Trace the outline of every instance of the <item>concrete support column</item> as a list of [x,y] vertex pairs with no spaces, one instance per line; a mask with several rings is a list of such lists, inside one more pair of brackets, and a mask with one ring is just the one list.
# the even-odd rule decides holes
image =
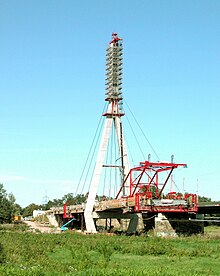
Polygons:
[[143,220],[142,213],[135,213],[130,220],[129,225],[127,230],[127,234],[131,234],[140,233],[144,231],[144,225]]
[[[57,221],[56,216],[57,215],[52,214],[48,214],[47,217],[49,221],[50,225],[52,225],[56,227],[59,227],[59,221]],[[59,216],[58,217],[59,219]]]
[[171,236],[173,236],[172,237],[177,235],[175,231],[167,218],[164,214],[160,213],[159,212],[157,217],[155,217],[155,227],[154,231],[156,236],[166,237]]
[[204,214],[198,214],[197,213],[196,218],[198,221],[200,231],[199,232],[203,234],[204,232]]
[[124,218],[120,219],[120,227],[121,231],[126,232],[128,228],[130,220],[131,219],[122,219]]

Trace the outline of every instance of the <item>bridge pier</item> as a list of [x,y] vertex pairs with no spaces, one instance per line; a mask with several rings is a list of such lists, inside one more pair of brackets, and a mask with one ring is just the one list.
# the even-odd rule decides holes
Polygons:
[[144,231],[144,225],[143,220],[142,213],[136,213],[131,217],[127,230],[127,234],[131,234],[140,233]]
[[85,210],[84,215],[86,226],[86,231],[89,233],[97,233],[96,227],[93,215],[90,211],[89,209],[89,211]]
[[[115,226],[121,230],[122,231],[128,233],[126,234],[131,234],[140,233],[144,231],[144,225],[142,215],[142,213],[135,213],[125,214],[117,212],[111,213],[113,212],[100,212],[102,213],[93,212],[93,217],[97,222],[98,225],[98,220],[103,219],[105,219],[105,228],[107,228],[111,229],[111,225],[113,227]],[[114,222],[114,226],[111,219],[116,219],[119,223]],[[106,224],[107,220],[109,223],[109,225]]]
[[198,220],[198,221],[197,225],[198,223],[200,228],[201,233],[204,233],[204,216],[205,218],[204,214],[196,214],[196,220]]
[[154,232],[156,236],[167,237],[167,236],[174,237],[177,235],[174,229],[168,219],[164,214],[160,213],[158,213],[158,214],[155,218],[155,225]]
[[[49,224],[55,226],[55,227],[59,227],[59,220],[57,219],[55,214],[51,213],[46,215],[48,216],[47,217],[49,221]],[[58,216],[59,218],[59,215]]]
[[177,236],[179,233],[180,235],[203,234],[204,232],[204,225],[203,218],[204,220],[204,215],[187,214],[176,216],[178,215],[163,214],[159,213],[157,217],[155,217],[155,221],[154,232],[156,236],[164,236],[162,237],[171,236]]

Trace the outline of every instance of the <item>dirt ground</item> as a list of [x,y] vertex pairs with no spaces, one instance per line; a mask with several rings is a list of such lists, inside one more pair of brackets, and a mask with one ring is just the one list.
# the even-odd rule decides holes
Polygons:
[[52,227],[48,225],[42,224],[38,222],[32,221],[24,221],[29,227],[30,225],[30,231],[35,232],[41,231],[39,232],[44,233],[61,233],[61,232],[60,228]]

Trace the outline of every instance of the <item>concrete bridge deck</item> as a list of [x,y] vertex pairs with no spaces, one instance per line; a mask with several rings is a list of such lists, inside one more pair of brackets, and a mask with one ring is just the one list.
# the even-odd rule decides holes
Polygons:
[[[97,228],[102,227],[100,228],[110,229],[117,224],[119,225],[121,229],[129,234],[136,233],[137,229],[141,231],[147,231],[150,229],[157,229],[159,224],[159,229],[167,228],[170,229],[168,232],[176,233],[177,232],[185,233],[189,231],[193,233],[198,233],[203,232],[204,226],[203,220],[205,214],[220,214],[220,202],[204,203],[199,204],[197,212],[191,213],[187,211],[185,212],[168,212],[163,214],[159,212],[155,212],[155,210],[138,212],[134,212],[135,202],[135,198],[126,198],[118,200],[108,200],[95,203],[94,210],[92,215]],[[77,205],[71,205],[64,207],[54,207],[47,211],[47,214],[54,223],[53,224],[57,226],[61,226],[75,216],[76,219],[74,229],[76,225],[81,231],[85,231],[85,222],[84,213],[86,205],[85,203]]]
[[[94,207],[94,212],[107,212],[105,211],[112,212],[122,210],[122,213],[133,213],[134,211],[135,202],[134,198],[128,198],[130,199],[113,200],[109,200],[98,202],[97,201]],[[51,213],[59,215],[70,216],[74,214],[80,214],[84,213],[86,205],[84,202],[83,204],[66,206],[66,213],[65,215],[64,207],[52,207],[49,211],[48,209],[47,213]],[[198,204],[198,214],[220,214],[220,202],[202,202]]]

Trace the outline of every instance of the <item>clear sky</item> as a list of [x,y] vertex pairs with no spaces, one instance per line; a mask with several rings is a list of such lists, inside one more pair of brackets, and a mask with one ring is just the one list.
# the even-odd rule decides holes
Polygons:
[[[161,160],[170,160],[171,153],[175,155],[175,162],[188,163],[188,168],[180,171],[180,180],[184,178],[185,189],[191,192],[196,192],[198,183],[199,194],[210,197],[214,200],[220,200],[220,57],[220,1],[216,0],[153,1],[141,0],[134,1],[128,0],[88,0],[76,1],[40,0],[36,1],[26,0],[0,0],[0,135],[0,179],[7,191],[14,194],[18,203],[24,207],[33,202],[41,204],[46,192],[50,199],[61,198],[64,194],[75,191],[93,136],[104,106],[105,80],[105,50],[113,32],[117,32],[124,42],[123,93],[126,101]],[[143,151],[152,154],[152,160],[156,158],[148,144],[144,144]]]

